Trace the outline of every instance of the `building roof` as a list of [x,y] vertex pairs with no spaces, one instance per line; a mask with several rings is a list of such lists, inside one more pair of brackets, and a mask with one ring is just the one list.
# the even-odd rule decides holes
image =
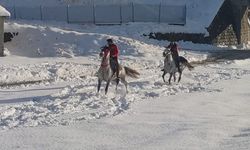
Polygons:
[[3,16],[5,17],[9,17],[10,16],[10,12],[8,12],[5,8],[0,5],[0,16],[4,17]]

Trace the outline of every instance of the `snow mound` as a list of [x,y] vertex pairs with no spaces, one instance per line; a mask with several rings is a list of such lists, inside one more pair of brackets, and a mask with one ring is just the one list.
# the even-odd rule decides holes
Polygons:
[[135,56],[141,55],[138,49],[142,49],[148,45],[139,41],[130,38],[113,35],[99,33],[89,32],[87,31],[88,29],[77,31],[73,31],[66,27],[63,28],[44,25],[24,24],[13,23],[9,23],[6,28],[7,31],[16,32],[20,33],[10,42],[6,44],[7,49],[9,50],[10,54],[15,55],[29,57],[70,57],[86,55],[92,55],[96,54],[100,51],[100,47],[104,46],[106,43],[106,39],[111,38],[118,44],[121,49],[122,55],[129,55],[133,54]]
[[0,16],[10,17],[10,13],[3,7],[0,5]]
[[[106,38],[113,38],[118,45],[121,50],[121,56],[127,56],[131,55],[136,56],[141,56],[145,55],[145,52],[155,51],[156,53],[161,52],[168,42],[149,39],[142,34],[153,32],[154,29],[161,28],[163,29],[163,25],[149,24],[134,24],[118,26],[98,26],[84,25],[86,26],[78,25],[72,25],[56,23],[49,22],[51,23],[38,22],[34,21],[30,23],[23,21],[17,22],[7,22],[5,30],[9,32],[18,32],[18,36],[15,36],[12,41],[5,44],[5,45],[9,52],[9,55],[13,55],[29,57],[33,58],[46,57],[63,57],[70,58],[78,56],[91,56],[95,55],[99,52],[101,47],[106,44]],[[179,42],[180,45],[184,50],[187,49],[197,50],[206,49],[204,50],[219,49],[214,46],[202,44],[194,44],[190,42]],[[142,30],[138,30],[139,27]]]

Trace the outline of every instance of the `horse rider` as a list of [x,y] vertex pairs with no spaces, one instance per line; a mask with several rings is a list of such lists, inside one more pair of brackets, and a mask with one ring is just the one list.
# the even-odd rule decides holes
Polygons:
[[111,68],[113,72],[113,75],[112,76],[116,74],[116,81],[119,82],[119,61],[118,63],[119,50],[116,44],[115,45],[112,39],[107,39],[107,46],[105,46],[102,48],[102,52],[108,52],[106,51],[110,52],[110,62]]
[[174,42],[170,42],[170,43],[166,48],[170,49],[172,56],[173,59],[177,68],[179,73],[181,73],[180,65],[179,50],[179,46]]

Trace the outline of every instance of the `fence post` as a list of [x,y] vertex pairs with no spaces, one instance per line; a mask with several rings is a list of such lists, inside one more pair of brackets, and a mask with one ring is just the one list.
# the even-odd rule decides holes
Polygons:
[[16,14],[16,5],[14,5],[14,19],[17,19]]
[[43,21],[43,14],[42,7],[44,6],[40,5],[40,13],[41,21]]
[[187,5],[185,5],[185,26],[187,22]]
[[122,18],[122,4],[120,4],[120,24],[122,24],[123,23]]
[[159,8],[159,17],[158,20],[160,24],[161,22],[161,9],[162,3],[160,1]]
[[67,12],[66,10],[67,14],[67,23],[69,23],[69,5],[67,5]]
[[134,3],[132,1],[132,22],[135,22],[134,9]]
[[95,4],[93,2],[93,23],[96,24],[96,17],[95,8]]

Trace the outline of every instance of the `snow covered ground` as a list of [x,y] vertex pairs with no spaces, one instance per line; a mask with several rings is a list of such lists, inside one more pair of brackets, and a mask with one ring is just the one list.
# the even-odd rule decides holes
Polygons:
[[72,125],[52,127],[20,128],[2,132],[0,137],[1,149],[23,149],[27,150],[32,149],[97,149],[103,150],[104,149],[114,150],[119,149],[125,150],[134,149],[141,149],[150,150],[154,149],[161,150],[169,149],[188,150],[200,149],[205,150],[246,150],[250,148],[249,131],[250,124],[249,115],[249,82],[250,77],[249,75],[239,79],[229,80],[220,82],[212,85],[212,88],[220,89],[220,92],[206,92],[184,93],[173,96],[162,96],[158,98],[154,98],[137,102],[133,104],[128,112],[111,118],[89,121],[80,121]]
[[[181,83],[169,85],[162,82],[160,70],[163,66],[163,60],[162,53],[164,46],[169,44],[165,41],[155,41],[141,35],[153,26],[145,24],[145,26],[138,31],[139,24],[119,26],[93,26],[71,25],[59,23],[48,23],[19,21],[17,22],[7,22],[6,31],[19,32],[18,36],[14,38],[12,42],[5,44],[9,55],[0,59],[0,66],[2,70],[0,84],[0,136],[1,149],[143,149],[249,149],[249,127],[250,123],[249,116],[250,112],[248,108],[249,100],[250,59],[242,60],[227,60],[216,63],[202,63],[210,56],[208,50],[213,50],[217,48],[212,46],[180,42],[180,46],[184,48],[180,53],[196,66],[194,71],[185,70]],[[104,95],[103,86],[100,95],[96,93],[97,79],[95,75],[100,63],[98,56],[99,48],[104,45],[107,38],[113,38],[121,50],[121,63],[139,71],[141,75],[139,79],[129,79],[129,94],[125,93],[124,87],[120,85],[115,93],[115,88],[112,84],[108,95]],[[192,51],[184,49],[194,49]]]

